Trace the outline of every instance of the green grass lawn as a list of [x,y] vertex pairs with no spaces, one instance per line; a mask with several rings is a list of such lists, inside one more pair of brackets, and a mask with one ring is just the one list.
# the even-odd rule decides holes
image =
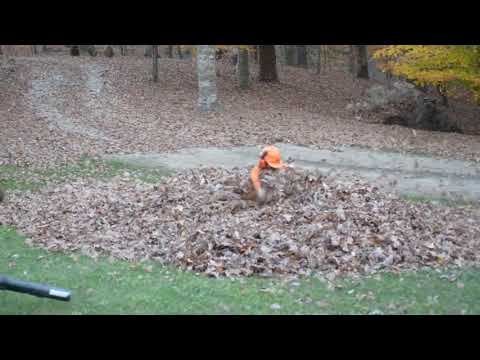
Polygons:
[[346,279],[329,282],[312,276],[298,281],[284,281],[277,279],[246,278],[232,280],[224,278],[217,279],[182,271],[150,262],[140,263],[131,263],[106,259],[95,260],[82,256],[49,253],[43,250],[27,247],[20,236],[13,230],[0,227],[0,273],[25,280],[46,283],[71,290],[73,294],[71,302],[67,303],[44,299],[6,291],[0,292],[0,314],[480,314],[480,270],[474,269],[441,272],[424,271],[399,275],[385,274],[356,281]]
[[[441,272],[427,270],[399,275],[384,274],[359,280],[341,279],[330,282],[320,277],[313,276],[296,281],[257,278],[217,279],[182,271],[152,262],[134,263],[105,259],[95,260],[74,254],[51,253],[25,245],[23,237],[11,229],[0,226],[0,273],[24,280],[44,283],[69,289],[73,293],[71,302],[66,303],[0,290],[0,314],[480,314],[480,269],[447,269]],[[87,176],[93,176],[107,179],[124,171],[132,172],[145,181],[157,181],[166,172],[131,168],[117,163],[99,164],[86,160],[78,164],[50,171],[37,171],[2,167],[0,181],[2,186],[12,189],[36,189],[48,181],[64,182]]]
[[85,158],[76,163],[50,169],[21,168],[7,165],[0,166],[0,187],[9,190],[36,190],[44,186],[48,183],[66,183],[74,181],[78,179],[93,178],[103,180],[107,180],[127,172],[132,176],[148,183],[154,183],[164,176],[170,173],[165,169],[147,169],[125,164],[118,161],[98,161]]

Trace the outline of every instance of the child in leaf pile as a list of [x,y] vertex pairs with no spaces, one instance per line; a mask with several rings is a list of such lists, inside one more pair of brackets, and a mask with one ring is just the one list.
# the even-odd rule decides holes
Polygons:
[[250,179],[254,189],[254,191],[249,193],[245,195],[244,199],[255,200],[262,204],[267,200],[267,194],[261,183],[260,177],[262,173],[267,170],[272,170],[276,171],[288,168],[290,167],[281,160],[281,155],[279,149],[274,146],[268,146],[263,149],[258,164],[251,170],[250,175]]

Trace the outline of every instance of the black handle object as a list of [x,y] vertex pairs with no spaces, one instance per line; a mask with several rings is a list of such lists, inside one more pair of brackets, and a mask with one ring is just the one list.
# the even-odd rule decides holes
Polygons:
[[16,292],[24,293],[39,297],[44,297],[62,301],[70,301],[71,296],[71,292],[67,290],[58,288],[51,287],[47,285],[29,282],[8,277],[0,275],[0,290],[8,290]]

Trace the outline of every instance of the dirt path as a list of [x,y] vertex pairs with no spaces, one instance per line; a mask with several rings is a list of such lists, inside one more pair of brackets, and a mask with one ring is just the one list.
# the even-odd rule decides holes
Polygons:
[[[438,159],[425,156],[401,154],[360,149],[352,147],[340,147],[335,150],[319,150],[287,144],[277,144],[286,159],[291,158],[296,166],[308,168],[315,168],[326,174],[330,174],[341,180],[347,180],[353,177],[360,177],[370,181],[390,191],[398,192],[404,195],[429,196],[443,199],[473,201],[480,201],[480,167],[476,163],[456,160]],[[169,154],[135,154],[110,156],[109,158],[140,166],[176,169],[187,169],[205,166],[210,167],[224,167],[228,168],[254,166],[261,148],[244,146],[232,148],[203,148],[191,149]]]
[[[93,127],[83,124],[85,114],[82,114],[82,118],[77,118],[67,115],[63,109],[62,97],[58,93],[62,88],[75,86],[79,85],[66,77],[62,72],[46,74],[39,72],[37,68],[32,67],[32,78],[28,96],[31,100],[31,107],[39,119],[47,122],[49,128],[55,128],[65,132],[87,136],[98,140],[111,141],[113,140],[103,134],[103,132]],[[85,102],[85,105],[90,111],[86,113],[87,116],[96,116],[101,108],[98,104],[98,100],[102,90],[103,83],[99,75],[102,70],[97,64],[91,64],[93,66],[82,69],[87,75],[86,86],[82,88],[79,94],[79,98]]]

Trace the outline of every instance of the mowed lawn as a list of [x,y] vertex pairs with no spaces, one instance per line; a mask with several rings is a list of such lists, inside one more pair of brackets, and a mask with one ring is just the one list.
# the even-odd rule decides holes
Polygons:
[[2,227],[0,231],[0,273],[26,280],[45,283],[70,289],[73,293],[71,302],[67,303],[44,299],[22,294],[4,291],[0,293],[0,314],[203,314],[480,314],[480,271],[475,269],[439,272],[427,271],[399,275],[387,274],[354,281],[346,279],[331,282],[315,277],[294,280],[247,278],[240,279],[210,278],[149,262],[133,263],[103,259],[98,261],[82,256],[58,254],[28,247],[15,231]]

